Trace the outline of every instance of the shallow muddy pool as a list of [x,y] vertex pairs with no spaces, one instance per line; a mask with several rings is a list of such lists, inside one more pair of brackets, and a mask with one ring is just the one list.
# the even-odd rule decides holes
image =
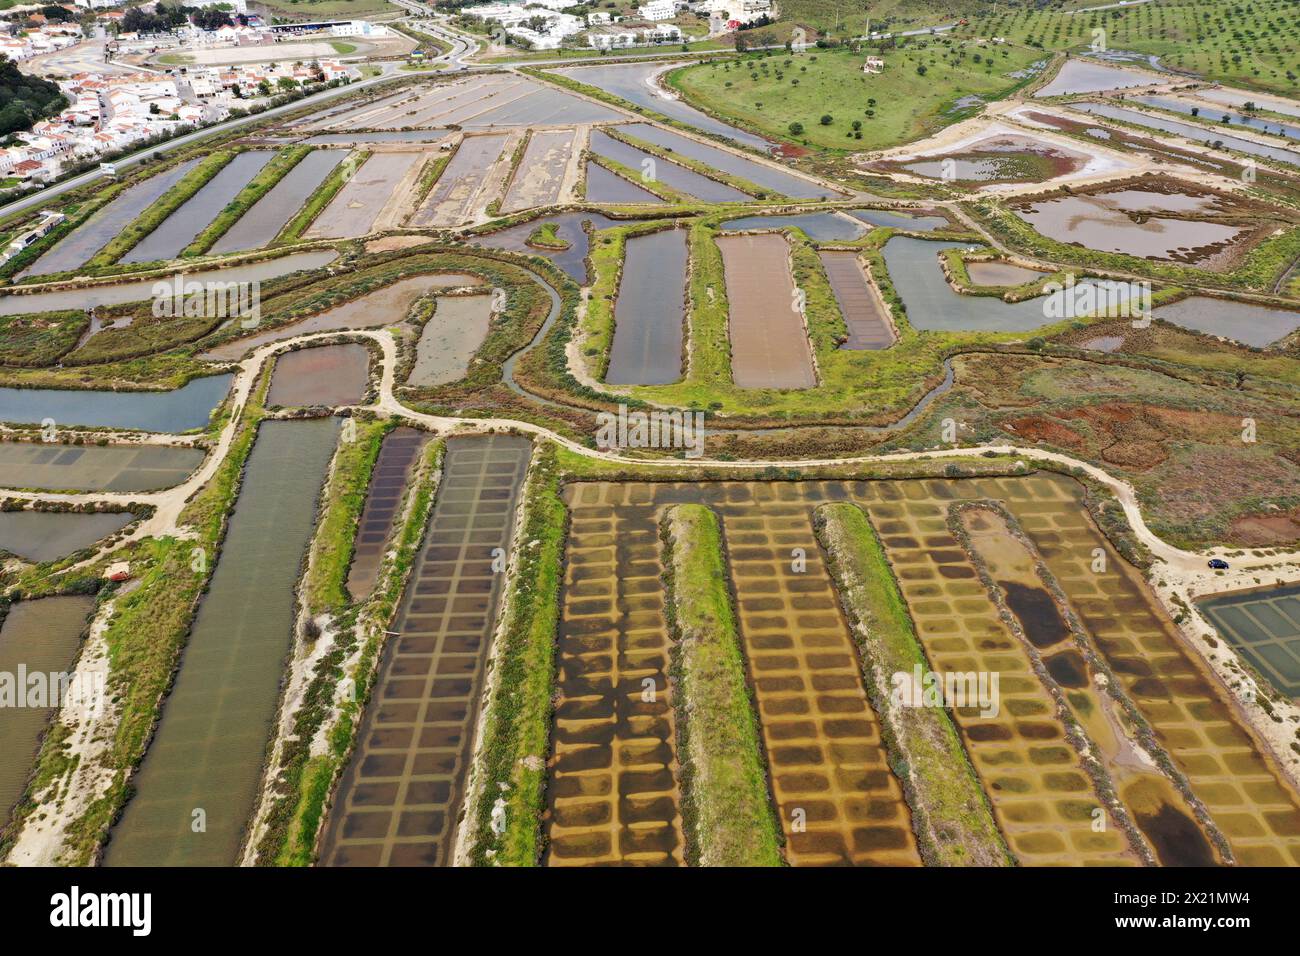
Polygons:
[[1286,337],[1300,327],[1300,312],[1204,296],[1193,296],[1152,310],[1152,316],[1183,327],[1231,339],[1250,346],[1262,348]]
[[376,582],[380,564],[398,515],[398,510],[409,477],[425,446],[432,437],[430,433],[401,425],[384,436],[370,479],[366,499],[358,524],[346,586],[353,601],[360,600],[370,593]]
[[29,561],[42,562],[57,560],[89,546],[114,533],[136,519],[131,512],[104,512],[96,513],[52,512],[25,510],[0,512],[0,551],[8,552]]
[[[26,294],[0,295],[0,315],[8,315],[49,311],[80,310],[144,301],[152,298],[157,279],[123,283],[90,285],[81,288]],[[201,270],[182,273],[186,282],[264,282],[296,272],[323,268],[338,257],[339,253],[331,248],[287,255],[229,268]]]
[[946,218],[939,216],[929,216],[905,212],[869,209],[846,210],[847,214],[869,225],[884,228],[893,228],[902,230],[926,232],[947,227],[949,223]]
[[629,124],[616,128],[622,133],[655,145],[743,179],[778,194],[797,199],[841,198],[844,194],[790,173],[738,155],[722,148],[706,144],[677,132],[649,124]]
[[435,312],[423,326],[417,348],[416,361],[406,382],[412,386],[434,386],[456,381],[464,377],[474,354],[486,339],[493,311],[491,295],[443,296],[437,299]]
[[664,200],[634,183],[594,162],[588,161],[586,165],[586,200],[595,203],[640,203],[663,204]]
[[38,689],[35,675],[44,675],[45,696],[24,700],[25,706],[0,706],[0,828],[8,823],[11,812],[21,797],[34,764],[46,726],[57,708],[49,705],[49,675],[71,672],[87,621],[96,601],[92,596],[59,596],[15,603],[9,609],[0,628],[0,674],[12,675],[15,682],[20,670],[27,675],[27,681],[16,690],[24,693]]
[[[548,259],[582,286],[587,283],[586,259],[590,242],[583,223],[589,223],[593,231],[623,224],[594,212],[570,212],[536,219],[494,232],[476,236],[468,240],[472,244],[530,255],[537,255]],[[568,245],[563,249],[548,249],[529,245],[528,239],[541,225],[554,222],[557,236]]]
[[1015,265],[1007,262],[993,261],[989,262],[966,262],[966,270],[971,280],[976,284],[986,286],[1017,286],[1038,279],[1045,278],[1049,273]]
[[[1119,253],[1145,258],[1199,264],[1216,257],[1237,240],[1250,233],[1251,227],[1144,214],[1137,218],[1131,215],[1139,198],[1101,194],[1068,196],[1032,203],[1015,209],[1016,215],[1049,239],[1098,251]],[[1157,193],[1144,194],[1164,200],[1177,199]],[[1160,208],[1153,197],[1151,208]]]
[[866,233],[866,227],[838,212],[814,212],[789,215],[760,215],[745,217],[724,222],[721,227],[725,231],[735,231],[798,228],[815,241],[856,240]]
[[193,379],[181,388],[168,391],[118,391],[55,389],[0,388],[0,421],[15,423],[41,423],[50,418],[57,426],[82,426],[133,429],[156,432],[180,432],[206,427],[213,411],[226,396],[233,376],[224,374]]
[[603,90],[641,107],[652,110],[705,132],[722,136],[764,152],[768,151],[772,145],[769,141],[716,119],[692,107],[675,94],[666,93],[654,80],[654,76],[663,70],[663,63],[625,63],[603,66],[556,69],[556,73]]
[[1055,77],[1035,93],[1035,97],[1045,97],[1098,92],[1144,86],[1166,81],[1161,77],[1151,74],[1079,59],[1073,58],[1065,62]]
[[289,407],[354,405],[360,403],[365,394],[368,383],[369,352],[364,345],[349,343],[299,349],[277,357],[267,400],[267,406]]
[[1087,103],[1070,103],[1071,108],[1095,115],[1173,134],[1186,139],[1208,144],[1220,143],[1224,148],[1251,155],[1274,159],[1288,164],[1300,166],[1300,152],[1293,150],[1261,144],[1254,141],[1232,136],[1219,130],[1159,117],[1137,110],[1114,106],[1108,103]]
[[1300,585],[1289,585],[1277,588],[1210,598],[1199,603],[1200,609],[1223,638],[1247,661],[1282,693],[1293,698],[1300,698]]
[[751,197],[733,187],[709,178],[692,170],[628,145],[598,130],[592,130],[589,148],[597,155],[614,161],[634,171],[642,171],[654,182],[658,182],[688,196],[707,202],[717,203],[750,201]]
[[416,300],[434,290],[481,284],[481,279],[467,274],[442,273],[408,277],[313,316],[284,325],[250,337],[237,339],[217,346],[201,354],[199,358],[210,361],[236,361],[252,350],[268,344],[310,333],[356,329],[367,329],[396,324],[405,320]]

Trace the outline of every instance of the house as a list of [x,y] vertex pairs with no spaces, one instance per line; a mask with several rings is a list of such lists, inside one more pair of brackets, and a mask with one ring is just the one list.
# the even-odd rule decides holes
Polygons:
[[879,74],[883,73],[885,64],[883,58],[876,56],[868,56],[865,61],[862,68],[862,72],[868,74]]
[[673,19],[676,15],[677,9],[675,0],[650,0],[637,8],[637,15],[642,19],[653,22]]

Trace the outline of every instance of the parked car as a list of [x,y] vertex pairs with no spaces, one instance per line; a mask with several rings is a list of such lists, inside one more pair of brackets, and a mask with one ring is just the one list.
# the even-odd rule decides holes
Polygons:
[[1215,558],[1217,559],[1211,559],[1208,563],[1209,568],[1216,570],[1227,570],[1229,566],[1228,562],[1222,559]]

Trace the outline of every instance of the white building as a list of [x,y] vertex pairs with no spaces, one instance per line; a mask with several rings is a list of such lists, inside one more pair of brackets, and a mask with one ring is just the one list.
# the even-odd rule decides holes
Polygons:
[[676,16],[677,8],[675,0],[651,0],[637,8],[639,18],[654,22],[672,19]]

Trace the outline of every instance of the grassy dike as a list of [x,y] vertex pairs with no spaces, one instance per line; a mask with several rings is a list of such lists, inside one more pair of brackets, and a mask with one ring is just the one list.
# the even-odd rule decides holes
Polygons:
[[[175,186],[152,204],[102,249],[87,263],[87,267],[94,268],[112,265],[150,234],[205,185],[241,151],[237,149],[223,149],[212,153],[202,160]],[[133,266],[137,271],[141,266]]]
[[910,673],[917,664],[929,671],[928,662],[882,547],[866,515],[853,503],[834,503],[817,508],[815,524],[818,537],[829,556],[829,566],[861,655],[866,686],[873,706],[882,721],[882,731],[892,769],[903,784],[922,856],[927,865],[962,866],[1012,865],[1012,859],[949,715],[942,709],[893,706],[891,676],[899,672]]
[[[479,751],[473,766],[464,823],[469,865],[533,866],[538,859],[553,705],[555,640],[559,614],[564,546],[568,531],[568,514],[561,497],[561,475],[553,446],[548,444],[535,451],[524,493],[524,521],[517,540],[515,563],[503,601],[503,613],[493,657]],[[493,828],[494,805],[499,801],[504,807],[504,827]]]
[[278,152],[199,234],[181,253],[182,258],[199,256],[209,251],[213,245],[219,239],[273,187],[313,150],[311,146],[298,145]]
[[727,579],[720,528],[714,512],[702,505],[680,504],[669,511],[661,524],[661,536],[667,549],[669,613],[675,639],[672,671],[675,678],[684,819],[689,863],[706,866],[778,866],[782,864],[780,832],[769,796],[766,762],[761,748],[758,723],[745,678],[745,666]]
[[[311,866],[328,801],[353,751],[357,731],[374,682],[385,631],[396,614],[435,499],[444,448],[442,440],[433,440],[427,445],[408,485],[393,559],[381,565],[377,587],[363,605],[346,610],[332,623],[339,633],[333,648],[318,662],[280,759],[275,788],[278,797],[265,816],[265,829],[256,849],[257,865]],[[317,535],[317,547],[332,547],[334,553],[343,552],[343,562],[313,561],[330,568],[331,582],[342,595],[356,526],[355,515],[330,534],[323,524]],[[311,744],[323,730],[326,747],[323,753],[312,754]],[[355,692],[340,699],[340,681],[350,676]],[[334,511],[348,512],[333,496],[325,522],[331,522]],[[338,541],[345,536],[348,547],[338,548]],[[364,446],[368,440],[359,436],[355,446]],[[374,463],[364,469],[367,480]],[[362,469],[354,467],[352,474],[358,477]],[[347,467],[341,460],[338,469]]]

